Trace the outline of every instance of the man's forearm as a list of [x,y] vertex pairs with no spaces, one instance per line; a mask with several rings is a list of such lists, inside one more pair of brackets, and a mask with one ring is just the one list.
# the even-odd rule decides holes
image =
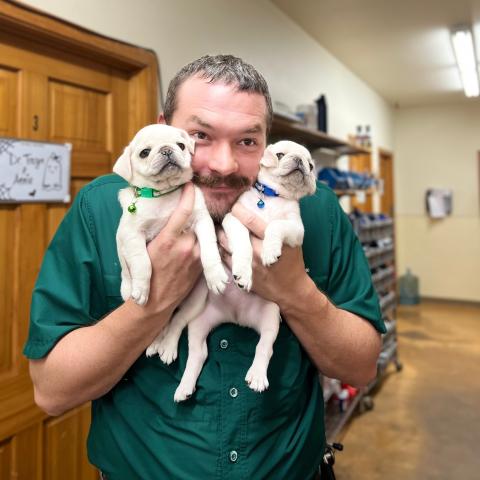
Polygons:
[[319,371],[329,377],[339,379],[355,386],[363,386],[367,384],[375,377],[377,360],[381,346],[380,335],[369,322],[349,312],[335,307],[325,295],[319,291],[313,281],[306,276],[299,289],[302,293],[300,297],[296,295],[289,295],[280,302],[280,307],[284,318],[307,352]]
[[30,361],[30,369],[34,387],[36,403],[49,414],[58,415],[69,409],[101,396],[108,392],[120,379],[158,334],[169,319],[170,314],[155,315],[129,301],[94,325],[76,329],[62,338],[44,359]]

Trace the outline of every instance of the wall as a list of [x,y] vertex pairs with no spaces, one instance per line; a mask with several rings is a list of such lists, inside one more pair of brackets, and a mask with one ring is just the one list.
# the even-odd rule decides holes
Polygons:
[[22,2],[105,35],[155,50],[159,58],[163,90],[179,68],[190,61],[207,53],[230,53],[240,56],[257,67],[262,72],[269,83],[273,99],[282,101],[294,109],[297,105],[312,102],[322,93],[326,94],[329,110],[330,134],[346,139],[348,134],[354,133],[357,124],[371,125],[375,143],[386,148],[392,148],[393,113],[391,107],[375,92],[331,55],[275,6],[267,0],[248,0],[236,1],[214,0],[101,0],[29,0]]
[[[460,104],[401,109],[397,111],[395,123],[395,164],[398,261],[399,270],[403,271],[408,266],[421,278],[421,295],[442,298],[480,302],[480,239],[479,194],[480,108],[479,100],[470,100]],[[425,190],[432,187],[453,189],[453,215],[441,220],[430,220],[425,213]]]

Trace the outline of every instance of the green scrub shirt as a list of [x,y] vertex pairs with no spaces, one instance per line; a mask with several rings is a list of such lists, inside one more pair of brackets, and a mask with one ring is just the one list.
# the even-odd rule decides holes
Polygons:
[[[254,479],[303,480],[311,478],[321,461],[325,445],[323,396],[316,369],[286,323],[282,322],[268,370],[270,388],[261,394],[249,389],[244,379],[253,359],[258,336],[254,330],[230,324],[219,325],[208,337],[208,357],[197,383],[197,389],[192,398],[179,404],[174,403],[173,396],[185,367],[188,349],[185,331],[180,339],[178,359],[170,366],[164,365],[159,358],[141,355],[115,387],[103,397],[92,402],[92,423],[88,440],[88,458],[112,480],[173,480]],[[47,250],[33,294],[29,335],[23,354],[32,359],[44,358],[61,338],[74,329],[93,324],[122,303],[120,292],[120,269],[115,238],[121,212],[117,194],[127,184],[117,175],[108,175],[95,180],[80,191]],[[304,257],[307,270],[317,285],[337,307],[350,311],[370,321],[378,331],[385,331],[367,263],[360,245],[333,192],[319,183],[316,194],[301,201],[302,218],[305,226]]]

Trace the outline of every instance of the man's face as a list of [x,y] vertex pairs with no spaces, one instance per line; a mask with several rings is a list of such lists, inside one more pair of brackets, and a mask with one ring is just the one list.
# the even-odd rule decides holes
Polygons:
[[195,175],[194,182],[202,189],[209,211],[216,222],[220,221],[229,211],[241,193],[248,189],[257,176],[260,160],[266,146],[266,126],[267,110],[265,98],[261,94],[235,91],[235,85],[226,85],[222,83],[210,83],[206,80],[198,77],[192,77],[184,82],[177,93],[177,105],[170,125],[186,130],[195,141],[195,151],[192,164]]

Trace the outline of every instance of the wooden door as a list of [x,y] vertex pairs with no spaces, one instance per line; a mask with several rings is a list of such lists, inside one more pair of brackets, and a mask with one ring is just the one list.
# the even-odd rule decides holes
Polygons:
[[[153,54],[97,36],[21,7],[0,2],[0,136],[72,143],[71,194],[72,199],[82,186],[97,176],[110,172],[114,161],[135,130],[144,125],[155,121],[157,100],[156,60]],[[89,404],[56,418],[49,418],[34,405],[27,360],[22,357],[21,351],[27,335],[31,292],[46,247],[69,205],[36,203],[30,204],[0,205],[0,345],[0,480],[54,480],[58,479],[91,480],[98,478],[97,472],[87,462],[85,444],[90,418]]]
[[383,185],[383,192],[381,198],[381,212],[392,217],[394,216],[394,192],[393,169],[393,154],[385,150],[379,148],[379,164],[380,162],[379,175]]
[[[349,157],[349,170],[363,174],[371,175],[372,171],[371,160],[371,153],[366,154],[354,155]],[[368,213],[373,211],[372,198],[372,189],[367,189],[369,190],[361,191],[352,197],[351,206],[353,208],[357,208],[363,212]]]

